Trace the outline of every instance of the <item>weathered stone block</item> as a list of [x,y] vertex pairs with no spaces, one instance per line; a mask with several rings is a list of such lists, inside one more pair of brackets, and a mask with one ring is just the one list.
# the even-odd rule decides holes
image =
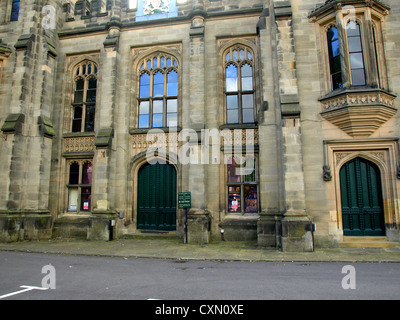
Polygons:
[[208,212],[202,210],[198,211],[194,210],[189,210],[187,217],[188,221],[187,222],[187,239],[186,237],[186,233],[184,233],[184,242],[191,244],[206,244],[210,242],[211,219]]

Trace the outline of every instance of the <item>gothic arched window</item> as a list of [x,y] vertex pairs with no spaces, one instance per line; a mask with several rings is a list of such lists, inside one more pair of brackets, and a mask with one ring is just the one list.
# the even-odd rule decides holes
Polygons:
[[176,127],[178,122],[178,97],[179,87],[178,83],[179,67],[177,59],[169,54],[160,53],[156,53],[143,60],[140,66],[138,105],[138,128],[151,128]]
[[234,46],[227,50],[224,55],[225,59],[225,72],[224,76],[225,82],[225,94],[226,120],[227,124],[234,124],[255,123],[255,99],[253,58],[253,54],[251,50],[244,46]]
[[94,130],[97,86],[97,74],[98,70],[97,66],[94,62],[86,60],[80,63],[74,70],[74,96],[72,106],[73,107],[72,114],[72,121],[71,128],[72,132],[93,132]]

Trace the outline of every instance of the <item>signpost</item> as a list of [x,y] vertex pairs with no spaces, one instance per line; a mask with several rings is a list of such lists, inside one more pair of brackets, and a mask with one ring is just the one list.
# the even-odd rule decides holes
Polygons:
[[186,243],[188,243],[188,237],[187,239],[188,230],[188,226],[187,209],[191,208],[191,193],[189,192],[181,192],[179,193],[178,194],[178,208],[181,209],[185,209],[185,229],[186,239]]

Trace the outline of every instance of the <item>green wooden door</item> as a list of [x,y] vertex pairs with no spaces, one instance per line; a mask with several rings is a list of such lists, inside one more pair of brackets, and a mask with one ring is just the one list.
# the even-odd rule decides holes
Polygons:
[[137,225],[138,229],[147,230],[162,230],[169,231],[176,230],[176,171],[173,165],[156,163],[155,165],[146,164],[141,167],[138,174],[138,204]]
[[385,234],[381,182],[381,178],[379,168],[371,162],[362,158],[355,158],[347,163],[341,168],[340,173],[341,200],[342,204],[343,230],[345,236],[380,236]]

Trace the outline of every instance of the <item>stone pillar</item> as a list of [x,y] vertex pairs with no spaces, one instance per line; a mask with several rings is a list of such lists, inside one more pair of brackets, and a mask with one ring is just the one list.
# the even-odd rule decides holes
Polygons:
[[[305,195],[300,122],[300,106],[298,96],[294,43],[294,37],[292,27],[292,12],[290,2],[276,0],[268,11],[264,10],[264,15],[271,13],[273,17],[270,21],[269,16],[260,17],[259,30],[261,45],[272,44],[272,48],[262,48],[261,53],[266,55],[274,47],[273,61],[267,61],[268,57],[262,57],[271,74],[276,74],[276,78],[264,77],[268,70],[263,70],[263,77],[267,83],[276,83],[271,92],[275,92],[275,99],[270,97],[271,104],[268,104],[268,113],[264,114],[264,122],[260,127],[260,188],[262,203],[262,213],[258,222],[258,245],[263,246],[274,246],[280,248],[284,251],[313,251],[312,224],[305,211]],[[275,169],[275,176],[266,176],[264,172],[274,164]],[[265,31],[268,21],[272,25],[270,33]],[[270,191],[273,187],[274,182],[276,187],[275,194]],[[269,94],[264,90],[264,99]],[[271,208],[270,203],[276,204]],[[273,144],[274,140],[276,144],[274,149]],[[269,139],[273,140],[267,145]],[[271,151],[276,149],[276,153]],[[266,154],[263,156],[264,149]]]
[[[206,177],[205,166],[202,162],[201,135],[201,130],[205,128],[205,71],[204,67],[205,61],[204,24],[204,18],[201,16],[195,16],[192,21],[190,32],[190,44],[189,89],[190,102],[189,111],[183,114],[188,117],[188,122],[183,118],[183,124],[188,123],[188,128],[183,125],[183,129],[190,129],[191,144],[186,144],[189,148],[190,156],[188,164],[182,163],[182,169],[184,176],[186,176],[187,189],[191,192],[191,199],[192,207],[189,222],[190,237],[188,236],[188,242],[198,242],[200,238],[208,242],[208,236],[204,237],[204,225],[207,224],[208,231],[208,214],[205,209],[207,203],[205,187],[206,187]],[[186,150],[185,146],[180,150]]]
[[[1,160],[9,165],[9,175],[5,180],[8,188],[0,204],[2,210],[0,220],[2,233],[0,239],[6,241],[49,238],[51,236],[52,218],[49,211],[49,200],[50,178],[52,147],[52,139],[55,134],[52,122],[52,110],[56,63],[55,58],[57,54],[56,47],[57,37],[55,32],[49,30],[49,24],[43,22],[42,5],[38,6],[36,1],[31,0],[21,3],[20,16],[16,30],[19,35],[18,39],[14,46],[15,50],[13,59],[15,66],[12,78],[13,87],[10,104],[7,111],[3,105],[3,112],[8,114],[2,130],[9,142],[3,144]],[[47,4],[54,6],[56,13],[60,9],[57,2],[51,2]],[[53,29],[58,27],[55,23],[50,25]],[[58,16],[51,16],[57,21]]]
[[270,8],[265,8],[260,18],[258,25],[258,30],[260,46],[260,57],[261,63],[260,76],[263,80],[261,84],[262,104],[259,114],[259,190],[261,202],[260,205],[260,217],[257,223],[257,242],[259,246],[272,247],[280,247],[279,239],[280,220],[284,211],[284,202],[283,175],[281,162],[282,156],[282,149],[281,116],[279,100],[279,87],[277,84],[279,80],[276,73],[277,65],[277,55],[274,49],[276,46],[276,34],[275,25],[270,13]]
[[292,12],[290,2],[286,1],[275,1],[274,6],[274,12],[276,24],[278,69],[279,81],[279,89],[282,123],[282,158],[285,195],[285,212],[281,222],[280,246],[283,251],[313,251],[313,244],[312,223],[306,214],[305,205],[305,194],[303,160],[303,156],[301,134],[301,121],[300,123],[301,110],[298,95],[296,63],[295,48],[295,40],[292,25]]
[[114,226],[110,226],[110,221],[115,221],[116,212],[111,209],[113,207],[112,200],[113,194],[110,189],[111,181],[111,170],[112,166],[111,147],[113,142],[114,132],[113,126],[114,118],[116,84],[116,80],[118,77],[117,67],[118,59],[118,48],[120,31],[118,22],[113,22],[110,26],[108,35],[104,43],[104,51],[102,52],[101,75],[100,87],[98,89],[98,101],[97,105],[98,109],[96,121],[96,130],[93,181],[92,188],[93,214],[89,221],[88,239],[93,240],[112,240],[114,233]]

